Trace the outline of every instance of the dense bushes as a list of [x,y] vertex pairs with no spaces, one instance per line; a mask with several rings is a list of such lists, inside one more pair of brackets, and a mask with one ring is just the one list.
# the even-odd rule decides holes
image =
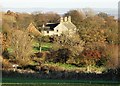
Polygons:
[[[56,37],[56,39],[53,45],[53,52],[51,52],[51,60],[48,61],[51,61],[64,63],[73,64],[77,66],[103,66],[103,65],[105,66],[107,62],[110,57],[108,53],[106,52],[107,50],[105,41],[104,39],[102,43],[100,42],[99,44],[98,40],[96,43],[96,41],[92,41],[92,43],[89,41],[86,41],[86,44],[85,42],[81,40],[80,35],[79,37],[76,33],[73,37],[67,36],[63,34],[62,36]],[[87,39],[89,40],[89,38]]]
[[[83,48],[84,43],[85,42],[81,40],[78,34],[74,34],[73,36],[69,36],[69,35],[62,34],[61,36],[56,36],[54,41],[53,44],[53,48],[52,46],[53,52],[51,52],[51,57],[54,58],[55,63],[56,62],[66,63],[70,63],[67,61],[73,58],[76,59],[77,59],[77,56],[83,51],[84,47]],[[52,54],[53,53],[55,54]]]
[[71,51],[66,48],[62,49],[59,49],[56,53],[56,55],[54,59],[54,62],[57,62],[66,63],[66,62],[71,55]]
[[86,64],[86,65],[90,65],[95,66],[95,65],[100,66],[104,66],[102,65],[106,66],[103,64],[105,64],[108,58],[109,57],[104,57],[107,55],[104,55],[104,51],[94,50],[84,50],[82,53],[83,58]]

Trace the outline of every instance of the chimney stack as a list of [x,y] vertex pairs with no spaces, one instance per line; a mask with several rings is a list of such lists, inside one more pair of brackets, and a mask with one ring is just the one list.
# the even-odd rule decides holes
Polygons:
[[64,19],[64,22],[67,22],[68,20],[66,16]]
[[68,16],[68,21],[71,22],[71,16]]
[[61,24],[63,21],[63,17],[61,17],[60,22]]

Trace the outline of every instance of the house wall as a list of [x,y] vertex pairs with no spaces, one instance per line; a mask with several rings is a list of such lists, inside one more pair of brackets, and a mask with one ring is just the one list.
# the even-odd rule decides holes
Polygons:
[[48,31],[43,31],[44,36],[50,35],[49,36],[53,35],[57,35],[60,36],[60,35],[68,30],[68,28],[67,28],[61,23],[55,27],[54,30],[55,31],[49,31],[49,34]]
[[57,34],[53,31],[43,31],[44,36],[50,35],[49,36]]
[[59,36],[63,33],[67,31],[68,31],[68,27],[67,29],[61,22],[59,25],[54,28],[54,31],[57,35],[58,33],[58,37]]

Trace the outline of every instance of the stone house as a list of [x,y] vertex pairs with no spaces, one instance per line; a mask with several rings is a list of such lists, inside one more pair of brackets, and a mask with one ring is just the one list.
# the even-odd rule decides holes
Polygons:
[[75,33],[76,33],[76,27],[71,21],[71,16],[67,16],[69,17],[63,17],[65,18],[61,17],[60,22],[61,23],[48,23],[45,25],[43,25],[42,30],[43,35],[45,36],[49,35],[49,36],[53,35],[57,35],[60,36],[62,34],[71,35]]

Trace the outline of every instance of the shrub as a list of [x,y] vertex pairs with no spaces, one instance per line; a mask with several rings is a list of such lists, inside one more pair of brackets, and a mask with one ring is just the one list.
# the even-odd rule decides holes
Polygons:
[[[12,66],[12,64],[6,59],[2,59],[4,58],[0,56],[0,60],[2,61],[2,68],[7,69],[11,68]],[[1,63],[1,62],[0,61],[0,63]]]
[[83,50],[83,52],[78,56],[77,60],[73,59],[74,62],[75,60],[74,65],[79,66],[83,66],[81,67],[85,66],[87,71],[88,72],[92,72],[92,68],[96,66],[100,66],[98,67],[103,66],[105,66],[107,61],[107,57],[104,57],[107,55],[104,54],[104,50],[103,52],[99,50],[94,50],[88,49],[90,50],[86,49],[88,50]]
[[7,49],[2,52],[2,56],[6,58],[7,59],[9,59],[9,53]]
[[44,42],[50,42],[50,37],[48,36],[43,36],[41,41]]
[[71,51],[66,48],[62,48],[64,49],[60,49],[57,51],[57,55],[55,59],[53,60],[56,62],[66,63],[66,62],[70,56],[71,52]]
[[102,66],[106,66],[107,61],[108,59],[104,57],[102,57],[97,61],[96,62],[96,66],[100,66],[98,67]]

